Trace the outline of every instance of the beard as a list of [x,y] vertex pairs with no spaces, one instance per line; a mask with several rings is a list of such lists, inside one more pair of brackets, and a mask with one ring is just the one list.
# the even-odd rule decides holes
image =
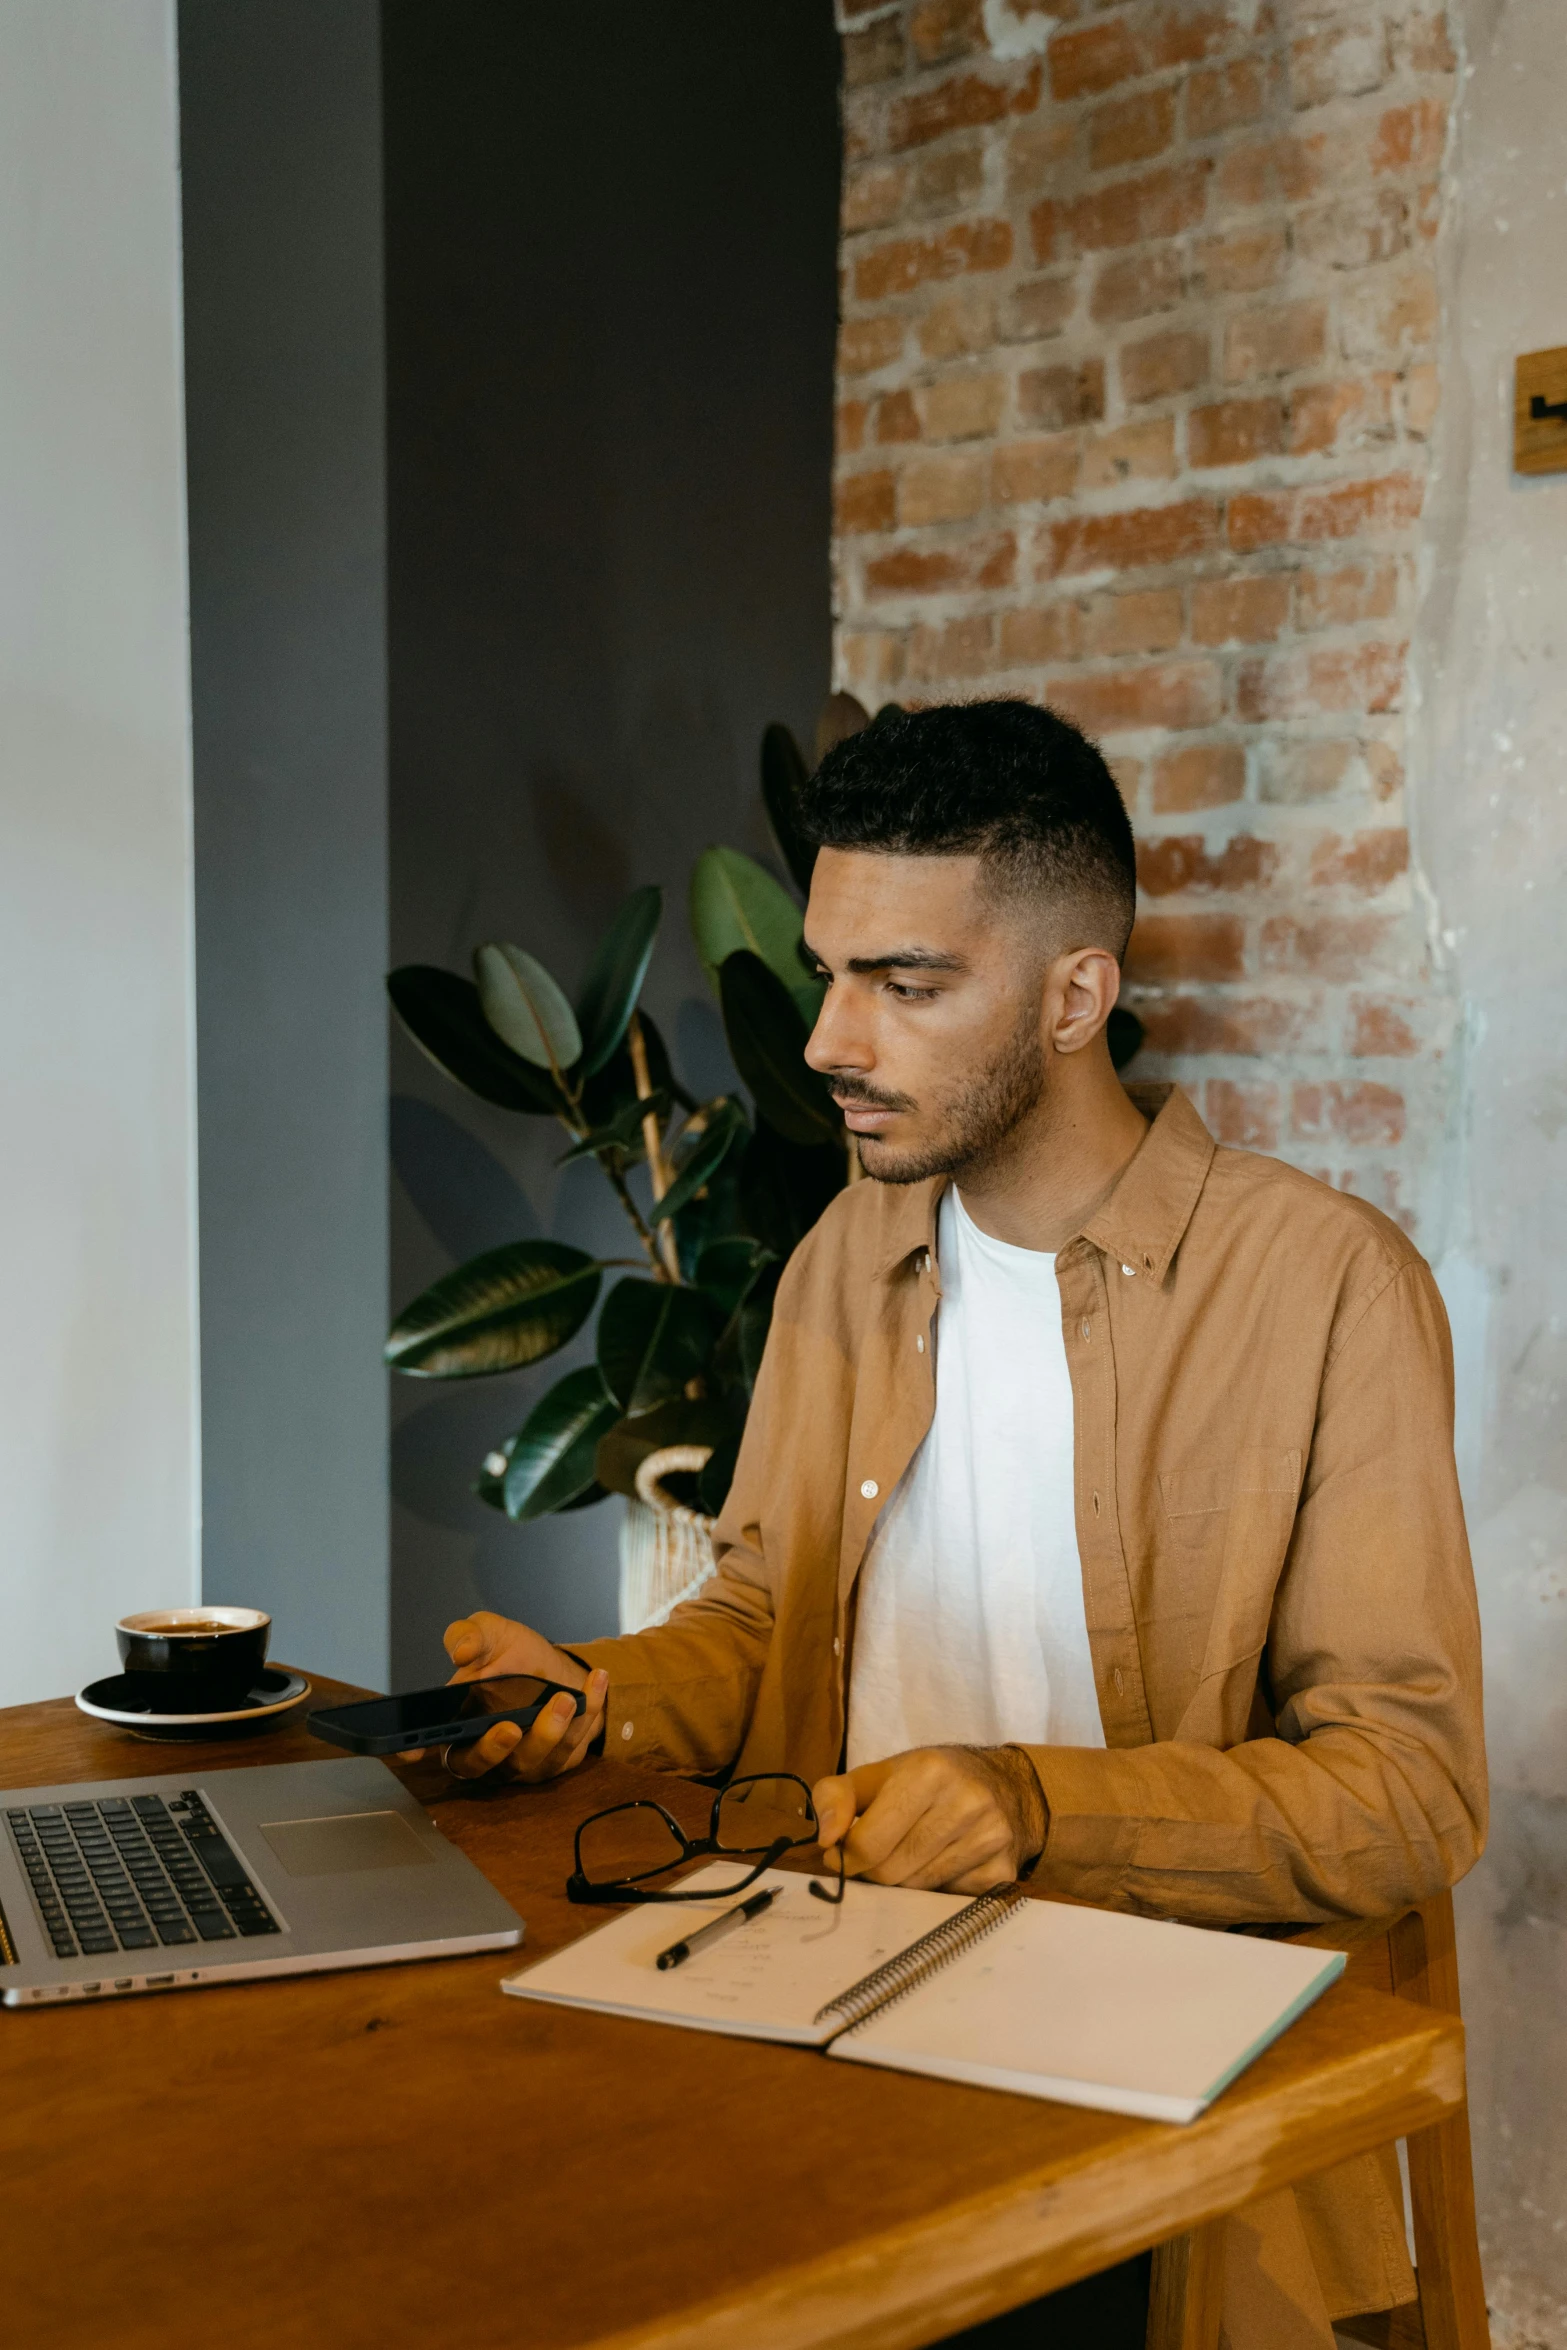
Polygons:
[[[959,1177],[991,1169],[1011,1152],[1021,1126],[1040,1104],[1047,1082],[1047,1065],[1039,1034],[1037,1008],[1030,1006],[998,1053],[949,1098],[937,1102],[937,1131],[919,1145],[901,1151],[875,1135],[856,1138],[865,1173],[880,1183],[908,1185],[939,1175]],[[909,1096],[878,1093],[874,1088],[840,1077],[834,1087],[841,1096],[873,1106],[905,1110],[919,1107]]]

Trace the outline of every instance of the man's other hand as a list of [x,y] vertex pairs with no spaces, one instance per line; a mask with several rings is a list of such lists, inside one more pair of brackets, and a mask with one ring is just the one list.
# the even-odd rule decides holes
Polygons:
[[1048,1816],[1039,1782],[1027,1755],[1018,1748],[943,1746],[915,1750],[820,1781],[812,1791],[825,1852],[843,1842],[846,1873],[884,1883],[976,1893],[1010,1882],[1044,1847]]
[[474,1743],[452,1748],[448,1766],[454,1777],[472,1779],[494,1771],[527,1782],[542,1782],[580,1764],[603,1726],[609,1678],[603,1671],[586,1672],[576,1660],[530,1628],[486,1610],[449,1625],[443,1640],[454,1667],[453,1683],[515,1672],[539,1676],[586,1693],[586,1710],[576,1715],[565,1697],[553,1698],[528,1730],[513,1722],[498,1722]]

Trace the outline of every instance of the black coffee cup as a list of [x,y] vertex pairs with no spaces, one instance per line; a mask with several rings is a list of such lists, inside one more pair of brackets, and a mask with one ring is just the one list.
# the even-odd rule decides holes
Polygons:
[[145,1612],[121,1618],[115,1630],[124,1671],[140,1683],[140,1692],[160,1713],[217,1713],[238,1707],[256,1685],[265,1667],[271,1619],[265,1612],[247,1608],[210,1606]]

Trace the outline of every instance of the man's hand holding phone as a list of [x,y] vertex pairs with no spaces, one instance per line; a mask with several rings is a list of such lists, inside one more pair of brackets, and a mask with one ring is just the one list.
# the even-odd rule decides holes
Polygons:
[[529,1729],[502,1720],[473,1743],[451,1749],[448,1766],[453,1776],[470,1780],[494,1771],[525,1782],[543,1782],[580,1764],[603,1728],[609,1676],[600,1670],[588,1674],[576,1660],[529,1627],[484,1610],[448,1626],[443,1641],[455,1669],[450,1679],[459,1682],[512,1673],[536,1675],[585,1692],[586,1710],[577,1715],[563,1696],[553,1699]]

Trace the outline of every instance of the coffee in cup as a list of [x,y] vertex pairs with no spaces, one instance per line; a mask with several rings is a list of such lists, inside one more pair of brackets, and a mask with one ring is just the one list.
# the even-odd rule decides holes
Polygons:
[[238,1607],[210,1606],[145,1612],[123,1617],[115,1628],[123,1669],[142,1685],[140,1692],[162,1714],[217,1712],[237,1707],[257,1684],[265,1667],[271,1619],[264,1611]]

